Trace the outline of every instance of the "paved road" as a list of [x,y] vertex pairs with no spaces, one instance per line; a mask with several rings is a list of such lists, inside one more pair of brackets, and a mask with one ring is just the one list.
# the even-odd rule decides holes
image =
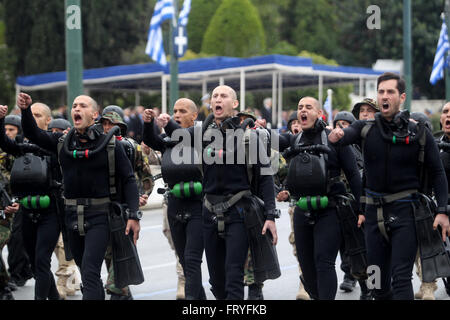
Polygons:
[[[130,287],[136,300],[175,300],[177,281],[175,262],[175,256],[162,232],[162,209],[152,209],[144,211],[144,216],[141,222],[141,232],[138,247],[146,281],[142,285]],[[296,259],[293,255],[291,246],[288,241],[288,236],[290,231],[289,218],[287,211],[287,204],[283,203],[278,205],[282,212],[281,218],[277,220],[277,225],[279,237],[277,248],[282,274],[279,279],[266,281],[263,291],[266,299],[277,300],[294,300],[298,289],[299,277]],[[34,280],[29,280],[24,287],[19,288],[14,294],[17,300],[33,300]],[[359,286],[351,293],[343,293],[338,289],[336,300],[359,300]],[[208,299],[215,299],[210,291],[206,261],[204,256],[202,267],[204,285]],[[438,289],[435,294],[438,300],[450,300],[445,291],[442,281],[438,281]],[[339,282],[343,280],[343,273],[339,268],[340,260],[339,255],[336,263]],[[420,284],[418,278],[414,273],[413,285],[416,292]],[[52,270],[57,271],[57,261],[55,255],[52,260]],[[78,290],[76,295],[67,299],[74,300],[82,299]],[[106,282],[106,270],[103,265],[102,278]],[[3,254],[4,258],[8,255],[5,247]]]

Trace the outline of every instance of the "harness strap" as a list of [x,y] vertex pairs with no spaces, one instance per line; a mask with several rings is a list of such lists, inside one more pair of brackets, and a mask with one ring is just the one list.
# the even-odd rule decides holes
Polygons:
[[112,199],[114,199],[116,195],[117,192],[115,184],[115,146],[116,140],[114,136],[113,136],[108,143],[107,148],[108,163],[109,171],[109,180],[110,194]]
[[379,197],[375,196],[375,197],[370,196],[370,197],[361,196],[360,201],[366,204],[373,205],[377,207],[377,221],[378,227],[381,233],[385,239],[389,242],[389,237],[386,230],[385,222],[383,212],[383,205],[402,199],[411,195],[419,191],[416,189],[410,189],[404,191]]
[[82,205],[77,205],[77,219],[78,231],[80,236],[85,236],[84,223],[84,206]]
[[241,199],[242,197],[251,195],[252,194],[250,190],[243,190],[234,195],[227,201],[218,203],[214,205],[209,201],[205,195],[204,201],[204,205],[207,209],[215,214],[217,221],[218,232],[219,236],[223,237],[225,229],[225,217],[224,213]]

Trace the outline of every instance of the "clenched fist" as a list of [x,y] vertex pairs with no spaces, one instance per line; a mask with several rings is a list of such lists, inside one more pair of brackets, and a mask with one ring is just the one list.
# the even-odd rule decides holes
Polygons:
[[32,99],[31,98],[28,94],[24,93],[19,93],[18,97],[17,98],[17,106],[20,108],[24,110],[28,108],[32,103]]

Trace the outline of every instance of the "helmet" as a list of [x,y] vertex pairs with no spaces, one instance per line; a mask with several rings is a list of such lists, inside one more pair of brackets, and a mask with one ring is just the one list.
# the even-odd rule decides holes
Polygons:
[[427,115],[421,112],[414,112],[410,114],[410,118],[418,122],[420,122],[424,123],[427,128],[431,131],[433,131],[432,126],[432,124],[430,120]]
[[333,120],[333,127],[337,127],[336,126],[337,121],[342,120],[346,121],[350,124],[351,124],[356,121],[356,120],[352,113],[347,111],[341,111],[339,112],[338,112]]
[[105,112],[106,108],[103,112],[102,116],[100,119],[100,123],[104,120],[108,120],[112,123],[119,126],[121,130],[121,135],[125,137],[127,130],[127,126],[123,119],[118,112],[110,110],[107,110],[107,112]]
[[68,121],[64,119],[60,118],[56,119],[54,119],[50,121],[48,128],[49,129],[57,128],[58,129],[65,130],[68,128],[72,128],[72,124]]
[[17,115],[9,115],[5,117],[5,125],[7,124],[15,126],[19,129],[18,130],[19,134],[22,130],[21,121],[21,117]]
[[121,118],[123,122],[124,114],[123,109],[120,107],[116,105],[109,105],[103,109],[102,116],[106,114],[104,113],[111,112],[116,112]]
[[255,115],[254,112],[250,109],[246,109],[246,110],[238,112],[237,115],[238,117],[243,116],[249,117],[253,119],[255,121],[257,120]]
[[293,111],[295,112],[292,112],[288,120],[287,125],[288,130],[291,131],[291,126],[293,121],[298,120],[298,111]]
[[353,108],[352,111],[353,114],[356,119],[360,119],[359,118],[360,107],[363,105],[368,105],[374,109],[375,109],[376,112],[379,112],[380,110],[375,100],[368,98],[364,98],[363,101],[356,103]]

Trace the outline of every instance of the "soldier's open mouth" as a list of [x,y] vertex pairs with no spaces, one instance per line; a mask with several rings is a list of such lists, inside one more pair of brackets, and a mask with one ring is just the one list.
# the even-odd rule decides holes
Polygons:
[[74,116],[74,122],[80,122],[82,119],[81,115],[77,114],[75,115]]
[[181,121],[177,120],[174,121],[177,122],[179,124],[181,124]]
[[293,133],[294,135],[299,133],[299,129],[298,128],[294,128],[296,129],[293,129]]
[[390,109],[389,108],[389,104],[387,103],[386,103],[382,104],[383,111],[384,110]]

